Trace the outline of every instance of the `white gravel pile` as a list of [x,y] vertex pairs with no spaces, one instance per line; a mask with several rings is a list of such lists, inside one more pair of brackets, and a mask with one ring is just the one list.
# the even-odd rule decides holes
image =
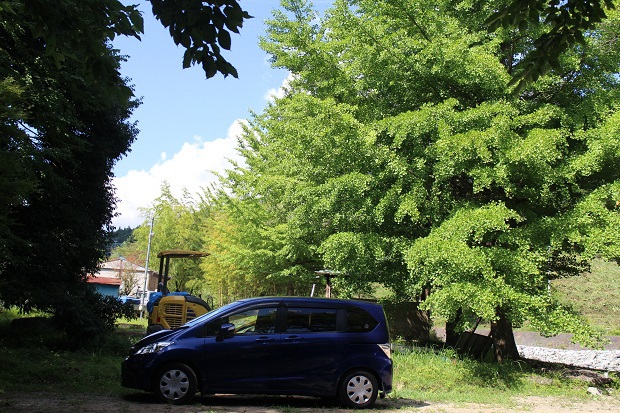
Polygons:
[[556,363],[595,370],[620,372],[620,350],[566,350],[550,348],[525,346],[517,345],[520,356],[525,359],[535,360],[552,363]]

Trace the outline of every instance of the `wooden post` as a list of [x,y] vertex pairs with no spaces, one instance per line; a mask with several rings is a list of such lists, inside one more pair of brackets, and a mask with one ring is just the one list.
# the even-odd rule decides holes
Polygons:
[[327,298],[331,298],[331,278],[329,275],[325,275],[326,283],[326,296]]

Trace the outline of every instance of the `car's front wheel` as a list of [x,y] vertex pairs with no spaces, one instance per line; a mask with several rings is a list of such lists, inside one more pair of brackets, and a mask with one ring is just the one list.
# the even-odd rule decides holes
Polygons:
[[377,380],[374,375],[366,371],[360,370],[362,371],[355,371],[345,376],[340,385],[339,390],[339,399],[346,407],[362,409],[370,407],[375,403],[378,393],[378,385]]
[[160,400],[167,403],[178,404],[185,404],[190,402],[194,397],[197,391],[197,377],[193,370],[187,365],[180,363],[175,363],[164,366],[157,375],[157,379],[154,384],[154,391]]

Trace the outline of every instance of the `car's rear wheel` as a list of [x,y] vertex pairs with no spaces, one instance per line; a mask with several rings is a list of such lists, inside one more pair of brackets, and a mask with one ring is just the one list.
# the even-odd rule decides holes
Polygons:
[[354,371],[346,375],[340,384],[339,391],[339,399],[346,407],[361,409],[370,407],[375,403],[378,393],[378,384],[374,375],[366,371],[361,370],[359,371]]
[[154,391],[160,400],[167,403],[178,404],[185,404],[190,402],[195,396],[197,389],[197,377],[193,370],[187,365],[180,363],[175,363],[164,366],[157,375],[157,379],[154,384]]

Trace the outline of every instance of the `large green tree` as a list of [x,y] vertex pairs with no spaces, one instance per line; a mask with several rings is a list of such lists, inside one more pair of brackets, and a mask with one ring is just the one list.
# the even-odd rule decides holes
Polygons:
[[[368,207],[371,203],[358,193],[366,185],[364,176],[358,169],[366,171],[366,163],[373,160],[372,142],[364,140],[362,125],[356,121],[349,108],[343,107],[332,101],[323,101],[304,94],[296,94],[285,99],[286,104],[273,105],[253,121],[243,139],[245,166],[226,175],[225,189],[219,193],[221,201],[215,206],[226,212],[226,222],[235,230],[226,240],[226,257],[233,260],[235,266],[257,277],[286,285],[289,293],[305,287],[309,291],[312,283],[317,281],[315,271],[326,269],[317,250],[323,239],[339,229],[362,228],[368,225]],[[352,224],[350,220],[354,215],[360,222]]]
[[595,334],[575,313],[559,304],[548,288],[549,278],[578,274],[585,261],[597,254],[614,259],[620,257],[619,242],[614,232],[620,219],[618,80],[618,15],[614,10],[581,45],[568,46],[548,75],[515,93],[509,83],[521,56],[547,27],[544,22],[527,30],[511,26],[493,33],[487,32],[486,19],[504,2],[432,1],[382,2],[360,1],[337,1],[321,20],[304,1],[283,1],[287,12],[276,12],[263,46],[272,56],[274,65],[290,70],[294,76],[287,94],[255,118],[242,144],[248,165],[229,174],[228,183],[240,210],[247,203],[264,211],[249,226],[268,229],[260,234],[276,257],[285,256],[287,260],[270,262],[275,272],[302,262],[307,270],[324,267],[348,274],[340,283],[351,295],[377,281],[389,287],[398,299],[412,299],[431,289],[423,305],[452,320],[460,314],[471,314],[490,321],[498,360],[518,356],[511,328],[528,320],[543,333],[572,332],[581,343],[594,344]]
[[118,73],[120,58],[100,39],[101,44],[97,53],[67,44],[63,49],[73,57],[60,64],[45,53],[49,45],[36,35],[37,23],[27,11],[16,4],[9,10],[5,1],[1,15],[0,36],[1,40],[0,69],[3,93],[9,93],[10,99],[2,102],[2,157],[9,160],[4,166],[16,165],[15,169],[2,177],[3,186],[8,186],[8,195],[0,213],[4,222],[0,236],[3,253],[0,270],[0,296],[4,306],[15,305],[26,311],[35,308],[54,313],[70,334],[80,329],[96,334],[99,327],[97,316],[115,315],[103,301],[99,311],[96,307],[91,322],[78,316],[83,299],[100,300],[86,291],[85,275],[95,269],[105,247],[106,231],[112,217],[114,201],[111,180],[113,161],[127,151],[136,133],[134,126],[127,121],[136,103],[130,99],[130,90]]
[[[138,131],[128,119],[138,103],[127,80],[119,74],[121,59],[111,47],[111,41],[118,35],[141,37],[142,18],[135,6],[126,6],[116,0],[70,0],[61,2],[46,0],[2,0],[0,4],[0,179],[0,243],[3,253],[0,263],[0,302],[5,306],[16,305],[25,311],[36,309],[51,312],[69,333],[79,338],[103,332],[112,325],[119,311],[117,304],[93,293],[85,281],[104,255],[115,204],[114,191],[111,185],[112,169],[116,161],[128,151]],[[235,68],[222,57],[221,50],[231,48],[231,32],[237,32],[249,15],[241,9],[237,1],[152,1],[153,13],[169,30],[174,41],[187,49],[182,66],[200,64],[208,78],[218,73],[236,76]]]

